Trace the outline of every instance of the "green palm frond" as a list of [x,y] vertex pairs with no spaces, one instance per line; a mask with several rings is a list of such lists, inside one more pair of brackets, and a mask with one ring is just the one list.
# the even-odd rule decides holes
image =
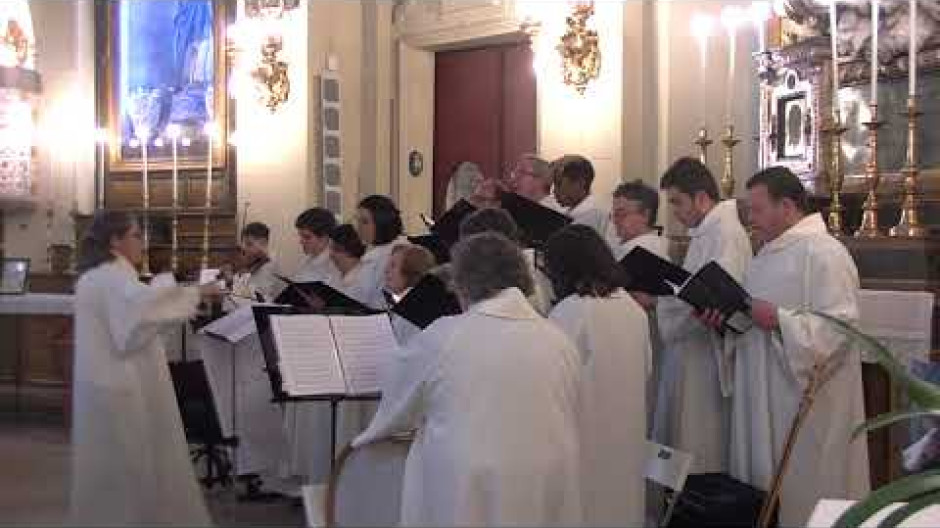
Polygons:
[[940,410],[923,410],[907,411],[903,410],[889,412],[875,417],[858,426],[852,433],[853,439],[862,434],[888,426],[898,422],[916,418],[927,417],[931,417],[940,418]]
[[835,329],[861,346],[883,367],[898,384],[905,388],[910,400],[923,409],[940,411],[940,387],[911,375],[903,365],[895,359],[891,352],[874,338],[863,333],[841,320],[824,313],[812,312],[813,314],[826,320],[832,324]]
[[[843,513],[835,523],[834,528],[848,528],[857,527],[887,506],[893,503],[915,501],[923,496],[936,494],[940,488],[940,469],[930,472],[909,476],[884,486],[873,492],[863,500],[856,503]],[[933,503],[921,504],[921,509]]]
[[907,504],[891,513],[879,524],[879,528],[894,528],[900,525],[904,521],[926,508],[933,505],[940,504],[940,491],[934,491],[909,500]]

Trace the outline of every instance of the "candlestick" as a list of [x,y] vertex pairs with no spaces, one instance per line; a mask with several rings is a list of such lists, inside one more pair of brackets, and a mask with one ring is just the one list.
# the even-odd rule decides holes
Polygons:
[[205,131],[208,140],[207,155],[206,184],[206,195],[203,234],[201,269],[208,269],[209,263],[210,235],[210,215],[212,203],[213,140],[216,132],[214,123],[209,122],[205,126]]
[[831,156],[829,169],[827,173],[827,181],[830,192],[831,200],[827,224],[830,231],[835,234],[842,234],[843,230],[841,195],[841,191],[844,179],[842,156],[842,135],[849,129],[842,124],[840,108],[833,109],[831,124],[822,131],[830,136]]
[[879,237],[881,233],[878,223],[878,205],[876,192],[880,182],[880,176],[877,151],[878,139],[878,130],[884,123],[878,120],[877,104],[870,104],[871,116],[869,121],[862,124],[868,129],[868,143],[869,157],[865,167],[866,178],[869,183],[868,193],[863,206],[863,213],[862,222],[855,234],[856,237]]
[[97,172],[97,194],[96,209],[104,209],[105,205],[105,189],[106,185],[105,178],[105,148],[108,143],[108,134],[107,129],[102,128],[98,128],[96,132],[96,141],[98,149]]
[[839,77],[838,56],[838,21],[837,0],[830,0],[830,21],[832,69],[832,102],[834,110],[839,108],[839,87],[840,81]]
[[878,39],[880,12],[879,0],[872,0],[872,10],[871,17],[872,21],[871,52],[871,96],[870,101],[872,106],[877,106],[878,100],[878,73],[879,69],[878,50]]
[[907,109],[904,115],[908,118],[908,141],[905,167],[901,170],[904,175],[904,194],[902,202],[901,216],[898,224],[890,230],[889,235],[900,237],[926,237],[926,229],[920,222],[918,210],[918,166],[916,133],[917,129],[917,121],[921,113],[917,111],[916,97],[912,96],[908,98]]
[[909,7],[910,14],[909,31],[909,94],[910,98],[916,97],[917,56],[918,56],[917,33],[917,0],[910,0]]
[[733,153],[734,147],[741,141],[734,136],[734,125],[730,124],[726,128],[726,132],[721,141],[725,148],[724,165],[723,174],[720,183],[723,198],[729,198],[733,196],[735,186],[733,162]]
[[149,256],[150,237],[149,234],[149,209],[150,205],[149,196],[148,152],[149,136],[149,129],[142,128],[140,132],[140,139],[142,158],[142,196],[143,200],[142,224],[143,246],[143,252],[141,276],[147,278],[153,276],[150,269]]
[[699,159],[703,165],[707,165],[708,156],[707,152],[710,145],[713,144],[713,140],[708,137],[708,129],[704,126],[700,128],[697,139],[693,143],[699,147]]
[[176,124],[172,124],[167,127],[167,133],[171,140],[172,170],[172,223],[171,246],[171,269],[175,275],[178,271],[178,190],[178,145],[181,132],[180,126]]

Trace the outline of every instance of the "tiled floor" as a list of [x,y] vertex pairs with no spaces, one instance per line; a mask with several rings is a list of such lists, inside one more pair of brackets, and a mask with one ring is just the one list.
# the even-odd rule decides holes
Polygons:
[[[65,524],[67,518],[69,467],[69,441],[67,429],[55,420],[27,417],[16,420],[0,413],[0,526],[44,525],[49,526]],[[248,503],[238,501],[237,496],[243,489],[217,489],[206,493],[208,505],[218,526],[288,526],[299,527],[304,525],[303,509],[297,504],[286,501],[267,503]]]

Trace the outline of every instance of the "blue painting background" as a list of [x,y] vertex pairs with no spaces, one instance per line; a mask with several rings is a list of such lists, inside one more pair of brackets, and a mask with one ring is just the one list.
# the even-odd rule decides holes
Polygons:
[[184,135],[196,140],[202,137],[204,124],[213,119],[214,79],[213,10],[211,0],[126,0],[121,3],[119,20],[120,48],[120,109],[123,153],[125,158],[140,157],[139,149],[129,148],[129,144],[146,127],[151,139],[165,135],[167,125],[174,123],[182,127]]

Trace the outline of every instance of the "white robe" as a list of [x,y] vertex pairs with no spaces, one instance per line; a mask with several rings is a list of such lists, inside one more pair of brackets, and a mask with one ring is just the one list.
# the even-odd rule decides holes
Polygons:
[[168,525],[205,526],[211,523],[191,462],[165,354],[158,333],[167,323],[183,320],[194,314],[199,301],[198,289],[175,287],[149,287],[138,281],[136,269],[122,257],[85,272],[76,285],[75,314],[76,343],[73,394],[71,521],[82,526],[163,524]]
[[[722,380],[730,387],[730,373],[721,371],[722,343],[714,334],[695,319],[691,307],[677,298],[663,297],[658,300],[656,316],[663,345],[661,371],[654,415],[653,438],[658,442],[690,453],[694,456],[692,473],[727,471],[730,418],[729,403],[722,389]],[[741,280],[751,259],[752,251],[749,238],[740,222],[735,200],[726,200],[716,205],[696,228],[689,229],[690,245],[682,267],[694,273],[710,261],[716,261],[737,280]]]
[[332,285],[337,281],[340,275],[337,269],[330,258],[330,253],[329,249],[325,249],[315,256],[306,256],[300,267],[294,275],[295,282],[313,282],[320,281]]
[[571,218],[574,224],[579,224],[586,225],[593,228],[605,241],[609,241],[611,237],[610,224],[610,213],[609,208],[604,206],[598,198],[594,195],[587,195],[580,203],[564,212],[567,215]]
[[669,240],[661,236],[655,232],[648,232],[626,241],[622,241],[612,249],[615,257],[618,261],[622,259],[636,247],[641,247],[666,260],[670,260],[669,253]]
[[541,315],[547,315],[551,309],[552,303],[554,299],[554,292],[549,278],[540,270],[536,264],[536,254],[533,248],[523,249],[523,255],[526,261],[533,283],[533,291],[529,298],[531,304]]
[[814,405],[797,442],[782,489],[781,526],[805,525],[816,502],[822,498],[861,499],[869,490],[869,465],[865,438],[850,442],[851,430],[865,420],[860,353],[818,317],[795,312],[799,310],[819,311],[851,323],[858,322],[857,296],[859,280],[855,264],[842,244],[828,234],[822,218],[814,213],[760,249],[747,274],[745,285],[753,297],[778,305],[779,331],[767,332],[756,327],[736,339],[732,422],[733,426],[731,471],[735,477],[764,489],[768,487],[776,463],[780,460],[786,437],[814,363],[821,360],[834,362],[833,375],[816,397]]
[[540,200],[539,199],[539,204],[543,206],[553,210],[557,212],[563,213],[565,212],[565,208],[559,204],[557,200],[554,195],[550,193]]
[[358,300],[375,309],[387,309],[387,302],[384,295],[385,281],[385,273],[392,250],[395,246],[410,244],[406,237],[402,236],[388,243],[370,247],[363,256],[360,263],[362,267],[360,280],[363,298]]
[[[255,301],[255,294],[260,293],[267,303],[272,301],[285,289],[286,284],[275,276],[281,273],[274,262],[269,260],[250,273],[244,273],[235,277],[233,288],[233,292],[237,295],[242,298],[246,297]],[[248,299],[239,299],[245,301]]]
[[550,317],[575,343],[581,354],[582,372],[580,390],[581,474],[583,521],[585,526],[642,526],[645,519],[645,483],[644,472],[647,455],[646,403],[646,385],[651,351],[647,318],[643,309],[624,290],[616,290],[609,299],[570,296],[560,302],[552,311]]
[[386,384],[378,413],[369,427],[353,444],[361,445],[399,432],[418,429],[406,462],[402,499],[402,524],[439,526],[578,525],[581,518],[578,453],[577,409],[579,376],[579,355],[570,341],[558,328],[538,315],[518,289],[512,288],[471,307],[463,314],[437,320],[399,352]]

